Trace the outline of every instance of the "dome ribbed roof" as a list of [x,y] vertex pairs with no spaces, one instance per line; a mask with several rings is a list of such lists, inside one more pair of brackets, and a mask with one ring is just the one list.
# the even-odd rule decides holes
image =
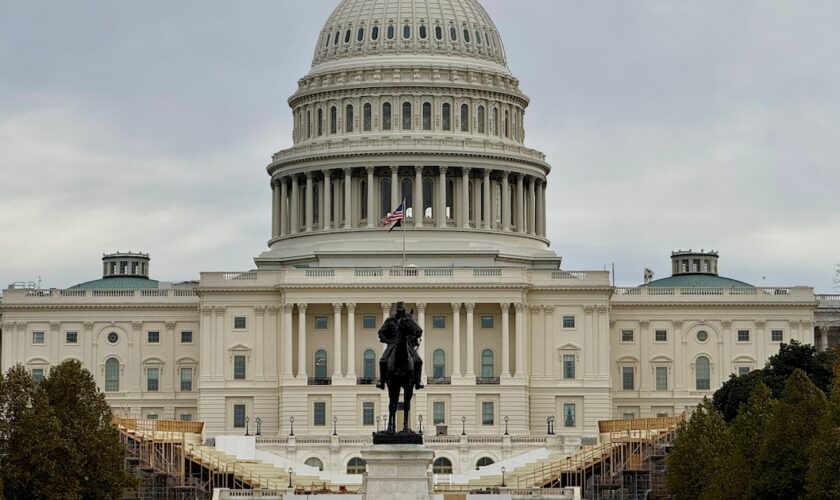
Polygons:
[[493,22],[482,6],[475,0],[343,0],[328,19],[320,35],[312,64],[314,68],[329,62],[357,58],[368,58],[377,56],[410,55],[428,56],[433,55],[456,57],[488,62],[507,67],[503,45]]
[[688,288],[692,287],[705,288],[754,288],[754,286],[744,282],[730,278],[723,277],[711,274],[706,274],[698,273],[696,274],[681,274],[652,281],[644,286],[655,288]]

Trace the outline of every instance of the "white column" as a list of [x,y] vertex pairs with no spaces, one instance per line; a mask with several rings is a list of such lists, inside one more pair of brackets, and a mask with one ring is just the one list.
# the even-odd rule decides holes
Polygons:
[[416,306],[418,310],[418,314],[417,323],[424,333],[424,337],[421,343],[421,358],[424,362],[424,367],[422,376],[423,382],[425,385],[426,375],[428,368],[428,352],[426,348],[428,343],[428,334],[425,329],[425,323],[426,303],[417,303]]
[[511,375],[510,366],[510,354],[509,321],[509,313],[510,303],[500,303],[501,312],[502,334],[502,354],[501,377],[506,377]]
[[502,183],[502,229],[509,232],[510,228],[511,218],[510,209],[511,203],[510,203],[509,180],[509,173],[503,170]]
[[528,234],[535,234],[536,216],[536,185],[534,176],[529,176],[528,179],[528,221],[527,228]]
[[224,323],[226,310],[224,306],[217,306],[215,310],[216,315],[215,320],[216,325],[214,339],[215,337],[214,353],[216,363],[215,366],[214,376],[219,379],[225,379],[225,366],[224,361],[226,348],[225,345],[225,330]]
[[303,303],[298,303],[298,368],[297,377],[306,380],[307,376],[306,368],[307,366],[306,341],[306,314],[307,304]]
[[342,367],[341,334],[342,328],[341,324],[342,320],[342,303],[334,303],[333,306],[334,310],[333,341],[333,378],[340,378],[342,375]]
[[453,316],[452,325],[453,344],[452,357],[452,368],[453,366],[452,375],[454,377],[459,377],[462,375],[461,368],[460,341],[460,313],[461,303],[452,303]]
[[535,219],[534,232],[537,236],[542,236],[542,226],[541,228],[542,215],[543,199],[542,201],[543,191],[541,185],[542,181],[537,177],[534,182],[534,187],[536,198],[534,218]]
[[463,228],[470,228],[469,203],[469,191],[470,167],[462,167],[462,183],[461,196],[459,201],[461,210],[460,209],[462,219],[461,224]]
[[352,168],[343,168],[344,176],[344,226],[343,224],[344,229],[350,229],[352,226],[352,173]]
[[293,374],[293,355],[292,351],[293,347],[293,325],[292,320],[293,304],[289,303],[285,303],[282,307],[283,321],[283,348],[284,352],[283,357],[283,374],[285,378],[292,378]]
[[446,175],[447,167],[442,165],[439,169],[439,186],[438,202],[436,210],[437,227],[442,228],[446,226],[446,193],[447,189],[446,182]]
[[381,303],[382,313],[382,321],[384,322],[389,316],[391,304],[389,303]]
[[393,211],[401,201],[401,186],[399,185],[398,170],[398,166],[390,166],[391,182],[391,202],[389,211]]
[[490,185],[490,179],[491,169],[484,169],[483,176],[483,183],[482,187],[483,191],[483,212],[482,229],[490,229],[492,217],[490,198],[491,194]]
[[642,364],[639,370],[639,377],[638,386],[643,391],[648,391],[652,389],[651,379],[653,378],[653,374],[648,372],[647,366],[644,366],[650,358],[649,353],[649,347],[653,340],[649,334],[649,328],[650,322],[647,320],[641,320],[639,323],[639,344],[640,348],[639,359]]
[[348,319],[347,326],[347,377],[355,383],[356,376],[355,371],[356,354],[355,347],[355,303],[347,303],[347,315]]
[[290,176],[292,192],[291,193],[291,207],[290,229],[289,234],[298,234],[300,227],[300,186],[296,176]]
[[367,197],[366,201],[367,207],[367,228],[374,228],[376,217],[374,214],[373,198],[374,188],[374,167],[366,167],[367,177]]
[[254,350],[255,360],[255,367],[254,378],[260,380],[264,378],[265,350],[264,346],[265,332],[265,320],[266,306],[258,306],[254,308],[256,319],[255,346]]
[[519,173],[517,179],[515,204],[517,231],[521,233],[525,233],[524,202],[524,176]]
[[272,238],[277,238],[279,235],[279,191],[276,179],[271,179],[272,203]]
[[323,202],[323,210],[321,216],[321,225],[322,229],[329,230],[332,226],[331,220],[332,216],[331,197],[332,182],[331,177],[331,171],[327,168],[324,172],[324,188],[322,192]]
[[466,377],[475,377],[475,373],[474,362],[475,358],[474,353],[474,303],[465,303],[466,315]]
[[[212,374],[211,370],[212,364],[211,338],[212,334],[211,327],[211,321],[212,307],[204,306],[201,309],[201,317],[199,341],[202,362],[199,364],[201,377],[205,379],[210,378]],[[139,368],[139,365],[134,366]]]
[[423,227],[424,210],[423,191],[423,166],[415,166],[415,178],[413,207],[414,227]]
[[829,347],[828,340],[828,331],[829,329],[825,327],[820,327],[820,351],[828,351]]
[[540,236],[546,237],[547,233],[546,222],[546,183],[546,179],[542,179],[540,190],[541,195],[540,212]]
[[525,305],[521,303],[517,303],[515,306],[515,347],[516,351],[515,356],[515,376],[519,377],[524,375],[524,313]]
[[279,179],[281,191],[280,192],[280,235],[284,236],[289,233],[289,215],[287,212],[287,186],[286,177]]
[[313,228],[314,210],[313,201],[314,199],[313,194],[313,183],[312,172],[309,171],[305,173],[306,182],[305,203],[305,232],[311,232]]

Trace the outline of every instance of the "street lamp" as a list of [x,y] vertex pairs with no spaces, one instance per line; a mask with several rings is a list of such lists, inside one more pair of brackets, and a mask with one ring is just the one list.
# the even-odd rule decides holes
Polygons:
[[376,416],[376,424],[377,432],[381,431],[380,430],[380,422],[381,418],[380,416]]
[[550,416],[546,418],[547,431],[547,435],[550,435],[551,433],[551,418]]
[[292,481],[292,476],[294,471],[292,467],[289,467],[288,470],[289,477],[289,481],[288,488],[291,489],[293,488]]
[[338,418],[337,416],[333,416],[333,421],[334,427],[333,432],[333,436],[337,436],[337,422]]
[[423,419],[422,415],[418,415],[419,427],[419,433],[422,437],[423,433],[422,424]]
[[294,436],[293,425],[295,420],[294,416],[290,416],[289,420],[290,422],[290,432],[289,436]]
[[501,486],[502,488],[506,487],[505,479],[505,475],[506,469],[503,465],[501,468],[502,477],[502,481]]
[[255,435],[257,435],[257,436],[261,435],[261,426],[262,420],[259,416],[255,419],[256,423],[256,431]]
[[250,420],[248,416],[246,416],[245,419],[246,427],[245,436],[249,436],[249,420]]
[[465,427],[466,417],[464,416],[461,417],[462,425],[462,431],[461,435],[464,436],[466,436]]
[[508,425],[509,417],[507,416],[504,417],[505,426],[505,430],[504,435],[509,435],[508,429]]
[[549,434],[551,435],[555,435],[554,428],[555,417],[553,415],[549,417],[550,421],[550,430]]

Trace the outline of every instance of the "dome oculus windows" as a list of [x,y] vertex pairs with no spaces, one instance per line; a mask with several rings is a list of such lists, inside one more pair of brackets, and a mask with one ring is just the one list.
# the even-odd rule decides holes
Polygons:
[[115,332],[111,332],[107,334],[107,339],[108,343],[112,344],[116,344],[119,340],[119,335]]
[[338,30],[335,33],[333,41],[333,45],[337,45],[338,43],[340,34]]
[[347,28],[344,39],[344,43],[347,44],[350,42],[351,32],[351,30]]
[[470,34],[468,29],[464,27],[463,32],[463,36],[465,43],[470,43]]
[[450,30],[450,38],[452,42],[457,41],[457,31],[455,27],[451,25]]
[[438,26],[435,27],[435,39],[439,41],[443,39],[443,31],[442,27],[438,25]]
[[707,341],[708,339],[708,334],[705,330],[701,330],[697,332],[696,337],[697,341],[702,343]]
[[387,29],[387,39],[389,40],[393,40],[395,36],[395,28],[393,24],[389,24],[388,28]]
[[362,42],[364,38],[364,31],[365,31],[363,27],[360,27],[357,32],[357,40],[358,42]]
[[421,24],[419,28],[419,35],[420,39],[425,40],[427,37],[427,28],[425,24]]
[[376,42],[379,38],[379,26],[374,26],[371,31],[371,39]]
[[402,35],[403,39],[410,39],[411,37],[411,29],[410,25],[406,23],[403,27],[403,31]]

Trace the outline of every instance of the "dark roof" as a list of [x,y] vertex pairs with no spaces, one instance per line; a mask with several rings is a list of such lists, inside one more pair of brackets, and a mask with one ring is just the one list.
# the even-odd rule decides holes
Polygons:
[[75,285],[71,289],[158,289],[158,281],[153,279],[132,277],[112,277],[110,278],[103,278]]
[[692,287],[703,288],[754,288],[754,286],[738,280],[709,274],[681,274],[652,281],[644,286],[659,288],[688,288]]

